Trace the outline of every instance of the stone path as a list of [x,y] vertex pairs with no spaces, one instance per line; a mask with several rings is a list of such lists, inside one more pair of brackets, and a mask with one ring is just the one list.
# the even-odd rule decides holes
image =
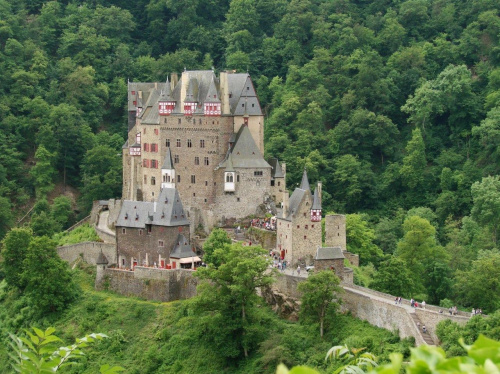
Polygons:
[[109,215],[109,211],[107,209],[106,211],[102,211],[99,215],[98,226],[97,224],[98,229],[99,229],[105,233],[110,235],[115,236],[115,232],[108,228],[107,224]]

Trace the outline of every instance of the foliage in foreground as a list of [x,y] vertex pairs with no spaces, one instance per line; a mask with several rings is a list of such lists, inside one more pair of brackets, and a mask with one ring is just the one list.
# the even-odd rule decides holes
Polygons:
[[[391,363],[374,367],[373,363],[366,365],[365,361],[357,362],[340,370],[335,372],[343,374],[352,373],[368,373],[399,374],[403,369],[405,374],[423,374],[427,373],[444,374],[496,374],[500,373],[500,342],[485,337],[481,334],[472,346],[466,345],[461,341],[462,345],[467,352],[468,356],[462,356],[447,358],[443,349],[439,347],[423,345],[417,348],[412,349],[410,360],[407,364],[403,362],[402,354],[394,353],[390,355]],[[319,374],[318,371],[303,366],[294,368],[289,371],[284,365],[280,365],[277,370],[276,374]],[[367,371],[363,370],[362,367],[367,367]]]
[[[77,338],[75,343],[70,346],[64,347],[56,347],[62,340],[53,334],[55,329],[50,327],[43,331],[37,328],[33,328],[33,333],[26,330],[28,337],[21,337],[11,334],[10,335],[11,340],[10,345],[13,351],[10,355],[12,362],[12,366],[16,372],[24,374],[38,374],[58,372],[61,369],[72,365],[76,359],[84,355],[83,349],[98,340],[101,340],[108,337],[100,333],[93,333],[81,338]],[[102,365],[100,369],[100,374],[112,374],[125,370],[117,366]]]

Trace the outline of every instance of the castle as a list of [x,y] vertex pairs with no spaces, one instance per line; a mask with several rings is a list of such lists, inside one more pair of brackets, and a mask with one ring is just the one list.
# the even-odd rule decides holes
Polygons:
[[128,82],[128,139],[123,148],[123,188],[122,199],[132,201],[155,201],[163,188],[177,188],[187,216],[193,228],[199,225],[209,228],[264,211],[274,210],[274,205],[280,203],[286,187],[286,166],[275,160],[266,161],[263,157],[263,133],[264,117],[251,79],[248,73],[221,72],[218,78],[212,70],[202,71],[184,71],[179,79],[178,74],[172,74],[170,79],[163,83]]

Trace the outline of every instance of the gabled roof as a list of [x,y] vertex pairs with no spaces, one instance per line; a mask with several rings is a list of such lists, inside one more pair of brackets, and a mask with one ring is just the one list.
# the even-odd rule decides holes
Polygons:
[[144,228],[146,224],[150,224],[160,226],[182,226],[189,225],[189,221],[185,212],[177,190],[174,188],[163,188],[160,193],[157,202],[148,202],[124,200],[115,227]]
[[167,150],[163,165],[162,164],[162,169],[167,169],[171,170],[175,168],[174,167],[172,161],[171,150],[169,146],[167,149]]
[[232,156],[233,155],[229,154],[226,163],[225,168],[225,172],[233,172],[235,171],[233,165],[232,160]]
[[306,169],[304,169],[304,170],[300,187],[300,189],[305,190],[310,190],[310,186],[309,183]]
[[321,210],[321,198],[320,198],[318,189],[316,188],[314,191],[313,200],[313,204],[311,209],[316,210]]
[[339,259],[343,259],[345,258],[342,252],[342,251],[341,247],[337,246],[335,247],[318,247],[317,250],[315,260],[326,260]]
[[265,161],[250,132],[247,126],[241,126],[237,134],[235,143],[228,153],[225,160],[218,167],[227,167],[227,161],[230,154],[232,158],[232,164],[234,168],[270,168],[271,166]]
[[176,243],[173,250],[170,254],[170,258],[174,258],[178,259],[191,257],[196,256],[196,253],[194,253],[192,248],[185,236],[179,233]]
[[217,88],[215,84],[215,79],[213,75],[205,98],[205,102],[219,103],[221,102],[217,90]]
[[284,178],[284,175],[280,164],[277,158],[271,158],[266,161],[271,165],[272,169],[271,176],[273,178]]
[[198,102],[198,80],[195,78],[191,78],[189,81],[188,87],[186,93],[185,102]]
[[288,213],[287,217],[281,217],[287,220],[292,220],[292,218],[298,210],[300,204],[304,198],[306,191],[299,188],[296,188],[290,197],[289,202]]
[[167,80],[162,90],[158,100],[159,101],[165,102],[166,101],[173,101],[172,92],[169,80],[168,81],[168,77]]

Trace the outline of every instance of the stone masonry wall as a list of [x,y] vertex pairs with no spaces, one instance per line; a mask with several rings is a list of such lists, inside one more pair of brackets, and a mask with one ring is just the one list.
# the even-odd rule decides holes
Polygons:
[[250,241],[255,242],[262,246],[264,248],[270,250],[274,250],[276,247],[276,231],[271,231],[258,228],[252,227],[247,231],[246,236]]
[[300,204],[291,223],[292,229],[292,257],[290,261],[293,267],[300,263],[301,264],[312,265],[316,254],[317,248],[322,246],[322,235],[321,222],[312,222],[310,210],[313,202],[313,196],[308,190],[305,197]]
[[346,219],[345,215],[327,215],[325,218],[325,245],[328,247],[334,247],[338,246],[341,247],[342,251],[346,251]]
[[101,251],[106,257],[110,265],[112,264],[116,264],[117,260],[116,255],[116,245],[108,243],[92,242],[84,242],[81,243],[63,246],[57,248],[57,251],[60,257],[65,261],[71,263],[80,257],[82,257],[84,261],[95,266],[98,255]]
[[197,278],[193,278],[193,271],[180,269],[170,270],[138,267],[134,271],[130,271],[117,269],[105,269],[101,282],[96,284],[97,290],[109,290],[127,296],[132,296],[150,300],[155,300],[165,302],[191,298],[196,295]]
[[343,251],[343,254],[352,266],[359,266],[359,255],[347,251]]
[[436,328],[438,323],[444,319],[449,319],[459,324],[464,325],[468,322],[470,318],[465,316],[457,315],[452,315],[446,314],[447,312],[440,313],[432,310],[426,309],[422,309],[416,308],[415,311],[420,320],[423,326],[425,325],[434,342],[438,342],[439,340],[436,334]]
[[423,340],[413,321],[408,313],[402,307],[365,296],[350,290],[346,290],[341,296],[343,302],[342,306],[342,310],[349,310],[353,316],[369,322],[370,324],[390,330],[399,330],[399,336],[402,338],[413,336],[417,345],[424,344]]

